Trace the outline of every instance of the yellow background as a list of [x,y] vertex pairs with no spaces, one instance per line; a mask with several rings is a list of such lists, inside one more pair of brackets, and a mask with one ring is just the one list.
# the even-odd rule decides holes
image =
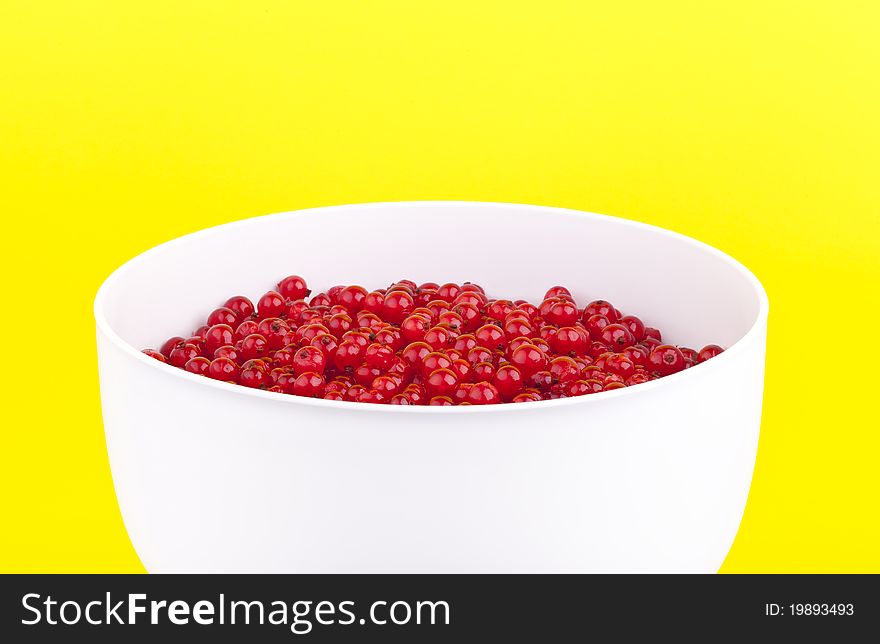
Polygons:
[[[96,376],[92,298],[101,281],[120,263],[156,244],[199,228],[269,212],[348,202],[418,199],[473,199],[558,205],[623,216],[671,228],[713,244],[743,261],[764,281],[772,301],[765,412],[758,459],[747,512],[723,571],[880,571],[878,413],[877,332],[880,242],[880,13],[875,2],[560,2],[401,1],[307,2],[132,2],[4,0],[0,8],[0,206],[2,217],[3,329],[0,571],[142,571],[119,517],[105,453]],[[333,230],[318,234],[331,248]]]

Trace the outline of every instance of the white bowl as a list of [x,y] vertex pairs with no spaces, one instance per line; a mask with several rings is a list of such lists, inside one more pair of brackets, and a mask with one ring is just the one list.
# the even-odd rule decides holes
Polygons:
[[[768,302],[760,282],[736,260],[704,244],[659,228],[610,217],[547,207],[469,202],[418,202],[339,206],[265,216],[212,228],[168,242],[129,261],[106,280],[95,299],[103,419],[114,483],[126,528],[145,567],[152,572],[715,572],[721,565],[738,529],[751,480],[759,432]],[[289,273],[301,274],[317,289],[352,282],[378,288],[398,279],[480,282],[491,294],[540,300],[546,289],[559,282],[569,287],[580,304],[600,297],[662,329],[666,340],[696,348],[713,341],[729,348],[717,358],[672,376],[633,387],[573,399],[479,407],[406,407],[329,401],[281,395],[218,382],[164,365],[139,351],[194,328],[230,294],[260,295]]]

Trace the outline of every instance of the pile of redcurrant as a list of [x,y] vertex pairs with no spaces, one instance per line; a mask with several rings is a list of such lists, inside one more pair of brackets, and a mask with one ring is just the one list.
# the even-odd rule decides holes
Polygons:
[[234,296],[209,314],[205,323],[188,337],[171,337],[157,350],[143,350],[149,356],[178,368],[210,378],[273,392],[332,400],[400,405],[473,405],[536,401],[586,395],[643,383],[686,369],[721,353],[723,348],[710,344],[699,351],[663,343],[660,331],[598,299],[580,309],[568,289],[558,285],[550,288],[538,306],[523,300],[490,299],[478,284],[396,282],[387,288],[370,291],[360,286],[335,286],[313,297],[302,277],[289,275],[258,300],[256,306],[245,296]]

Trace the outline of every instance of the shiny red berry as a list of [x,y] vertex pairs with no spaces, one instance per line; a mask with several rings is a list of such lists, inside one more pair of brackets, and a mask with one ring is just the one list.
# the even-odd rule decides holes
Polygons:
[[206,374],[210,378],[223,381],[234,382],[238,381],[240,369],[238,365],[228,358],[215,358],[210,364]]
[[505,365],[498,368],[494,375],[492,382],[503,398],[510,400],[520,392],[523,388],[524,384],[522,375],[518,368],[512,365]]
[[391,364],[395,355],[393,350],[386,345],[376,342],[374,342],[367,347],[364,353],[364,359],[369,366],[381,370],[386,370]]
[[558,356],[549,362],[547,370],[550,372],[553,383],[565,384],[572,381],[577,380],[580,376],[581,370],[577,363],[571,358],[567,356]]
[[404,291],[396,291],[386,295],[383,303],[382,312],[383,317],[393,323],[398,324],[407,317],[414,307],[414,300],[411,294]]
[[237,346],[238,352],[242,360],[247,360],[256,358],[260,358],[268,354],[270,351],[267,340],[261,334],[251,334],[242,339]]
[[239,322],[244,320],[251,316],[255,311],[255,307],[249,298],[240,295],[229,298],[224,304],[225,307],[231,310],[237,315]]
[[305,280],[301,277],[295,275],[291,275],[281,280],[277,286],[277,292],[286,300],[296,300],[303,299],[309,296],[311,292],[308,288]]
[[614,306],[609,302],[605,300],[596,300],[589,303],[584,309],[582,318],[585,322],[590,317],[597,314],[603,316],[611,323],[617,322],[619,316]]
[[664,376],[681,371],[685,368],[685,361],[684,357],[679,349],[672,345],[659,345],[653,349],[649,355],[649,364],[648,368],[655,371],[662,376]]
[[316,347],[308,345],[297,350],[294,354],[291,365],[294,371],[297,375],[308,372],[313,372],[317,374],[322,374],[326,368],[327,358],[322,350]]
[[239,384],[252,388],[265,388],[271,385],[271,378],[264,363],[259,360],[249,360],[243,364],[239,376]]
[[152,349],[143,349],[142,353],[163,363],[167,362],[166,357],[159,352]]
[[713,344],[709,344],[702,348],[698,354],[698,362],[704,362],[718,355],[724,351],[724,350],[721,346]]
[[325,383],[324,378],[319,374],[312,372],[305,372],[297,376],[292,385],[292,393],[296,395],[308,397],[319,397],[323,395],[323,390]]
[[269,291],[260,298],[257,305],[257,315],[260,319],[269,318],[276,318],[287,313],[288,307],[286,303],[286,299],[279,293],[275,291]]
[[601,341],[612,350],[616,352],[620,352],[636,343],[633,335],[626,326],[617,323],[613,323],[604,327],[597,339]]
[[458,384],[458,379],[454,371],[446,368],[440,368],[431,372],[426,378],[424,384],[429,396],[451,396]]
[[219,324],[224,324],[234,328],[239,324],[239,317],[235,312],[228,308],[224,307],[220,307],[212,311],[207,318],[207,323],[208,327]]
[[189,343],[180,343],[170,353],[168,363],[178,368],[182,368],[192,359],[200,356],[201,352],[196,345]]
[[186,362],[184,369],[189,372],[200,375],[207,375],[207,372],[210,366],[211,361],[203,357],[194,357]]
[[489,382],[477,382],[468,390],[467,401],[475,405],[496,404],[502,402],[501,395],[496,387]]
[[509,359],[512,364],[517,367],[524,376],[527,377],[545,368],[547,364],[547,356],[534,343],[524,343],[511,352]]

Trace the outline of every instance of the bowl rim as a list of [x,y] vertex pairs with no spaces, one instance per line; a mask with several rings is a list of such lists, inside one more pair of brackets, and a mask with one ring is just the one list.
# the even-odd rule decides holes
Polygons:
[[[136,255],[114,270],[101,284],[94,299],[94,313],[97,329],[115,346],[130,357],[163,373],[202,386],[217,388],[228,393],[284,404],[303,405],[368,413],[454,414],[523,412],[560,406],[600,404],[622,396],[639,395],[660,387],[666,387],[706,373],[708,369],[718,369],[740,354],[765,325],[769,312],[769,301],[764,287],[755,275],[740,262],[717,248],[688,236],[655,225],[624,218],[567,208],[510,202],[495,202],[448,200],[417,200],[356,203],[308,208],[251,217],[201,229],[166,241]],[[487,209],[512,207],[539,212],[551,211],[590,219],[613,220],[616,225],[644,230],[683,242],[720,259],[743,276],[752,287],[759,302],[759,310],[752,325],[741,338],[713,359],[677,373],[631,387],[626,387],[584,396],[512,404],[435,406],[388,405],[319,399],[265,391],[216,380],[175,368],[150,357],[121,338],[107,321],[104,310],[107,293],[115,282],[146,259],[165,248],[187,242],[202,235],[249,225],[256,220],[290,217],[316,211],[361,210],[429,206],[475,206]]]

